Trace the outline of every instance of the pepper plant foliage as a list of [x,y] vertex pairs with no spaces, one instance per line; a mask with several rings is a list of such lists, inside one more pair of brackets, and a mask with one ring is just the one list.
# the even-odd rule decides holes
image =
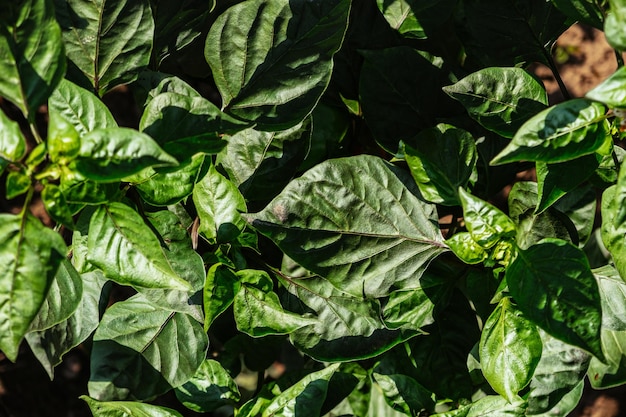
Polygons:
[[[622,67],[585,97],[549,104],[545,88],[526,68],[534,62],[546,63],[559,77],[549,50],[558,36],[577,20],[604,30],[622,66],[626,2],[576,0],[97,0],[0,0],[0,166],[7,199],[14,210],[0,216],[0,350],[14,362],[27,343],[51,377],[64,354],[82,343],[90,352],[90,378],[85,399],[95,416],[179,416],[179,412],[149,403],[172,389],[182,406],[208,414],[219,408],[241,416],[392,416],[566,415],[580,399],[585,378],[597,389],[626,383],[626,172],[620,140],[626,106],[626,70]],[[137,125],[120,127],[101,98],[120,85],[130,90],[142,113]],[[495,197],[520,171],[535,168],[537,180],[514,183],[505,203]],[[53,227],[47,226],[29,210],[40,199]],[[109,289],[127,286],[132,296],[110,298]],[[284,373],[267,372],[274,362],[285,364]],[[245,385],[241,375],[258,374],[256,383]],[[597,200],[601,209],[601,222],[595,222]]]

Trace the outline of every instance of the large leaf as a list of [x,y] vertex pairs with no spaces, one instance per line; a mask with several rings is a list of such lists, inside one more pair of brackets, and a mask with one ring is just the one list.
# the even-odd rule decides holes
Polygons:
[[605,190],[602,196],[601,208],[602,220],[601,230],[603,243],[611,254],[616,267],[623,280],[626,275],[626,241],[624,238],[626,229],[626,211],[623,204],[624,198],[626,195],[626,169],[620,169],[617,184]]
[[154,140],[145,134],[129,128],[98,128],[82,137],[81,146],[78,157],[72,162],[72,168],[89,179],[105,182],[114,182],[137,173],[143,169],[152,166],[177,165],[176,159],[164,152]]
[[164,288],[184,290],[191,289],[190,284],[179,276],[174,270],[166,257],[158,239],[137,212],[128,206],[121,203],[112,203],[107,206],[100,206],[93,214],[90,221],[88,239],[88,261],[104,271],[107,277],[122,284],[131,285],[148,288]]
[[602,30],[605,17],[603,7],[600,3],[595,0],[551,0],[554,5],[563,13],[573,20],[583,22],[596,28]]
[[26,335],[26,339],[31,349],[52,380],[54,376],[54,368],[61,363],[63,355],[87,339],[98,326],[100,317],[99,308],[102,290],[106,280],[99,271],[82,274],[83,290],[82,297],[78,306],[72,315],[66,320],[46,330],[30,332]]
[[602,360],[603,356],[600,341],[600,331],[602,319],[601,300],[597,284],[584,253],[574,246],[564,241],[556,239],[547,239],[525,250],[520,250],[516,258],[508,267],[505,275],[511,294],[526,317],[531,320],[551,335],[575,346],[581,347]]
[[530,383],[530,394],[528,398],[528,408],[527,413],[531,415],[540,414],[550,411],[559,404],[561,400],[579,385],[585,377],[591,359],[590,355],[581,349],[565,343],[540,330],[543,347],[541,358]]
[[609,264],[604,267],[592,270],[597,281],[600,292],[602,304],[602,327],[606,329],[617,331],[626,331],[626,284],[614,267]]
[[54,0],[57,18],[63,30],[63,40],[67,55],[74,68],[70,68],[70,79],[85,87],[91,86],[94,92],[101,96],[117,85],[128,83],[136,79],[138,72],[148,65],[154,31],[154,24],[149,0],[125,0],[113,2],[104,0],[89,2],[78,0]]
[[274,240],[287,255],[306,268],[326,278],[347,293],[358,297],[385,296],[391,288],[414,288],[428,263],[446,250],[437,223],[437,217],[433,206],[419,199],[415,188],[410,188],[412,181],[407,174],[378,158],[369,155],[327,161],[306,172],[303,176],[293,181],[262,212],[246,216],[255,228]]
[[539,81],[522,68],[502,68],[494,67],[480,70],[469,75],[451,86],[443,87],[446,93],[463,104],[470,116],[486,128],[505,137],[512,137],[522,124],[541,110],[545,109],[548,103],[546,90]]
[[247,224],[240,214],[247,210],[245,200],[235,185],[216,170],[215,165],[211,165],[207,173],[195,186],[193,190],[193,199],[200,221],[198,230],[211,244],[229,242],[237,238]]
[[619,68],[605,80],[585,95],[589,99],[597,101],[605,104],[611,108],[622,108],[626,107],[626,93],[623,88],[624,83],[626,83],[626,67]]
[[487,396],[482,398],[474,403],[472,403],[465,417],[521,417],[526,415],[525,411],[527,406],[525,402],[520,399],[514,401],[510,401],[500,396]]
[[626,21],[626,2],[623,0],[609,0],[610,10],[607,15],[605,20],[604,31],[607,40],[610,45],[617,50],[622,51],[626,50],[626,37],[622,29]]
[[262,132],[252,128],[244,130],[228,138],[228,143],[223,152],[218,155],[218,164],[224,167],[231,180],[235,182],[246,199],[267,201],[276,196],[294,176],[299,166],[305,158],[312,144],[312,136],[311,123],[308,118],[302,123],[284,131],[272,132]]
[[225,111],[245,120],[254,121],[260,126],[275,130],[288,128],[303,120],[310,113],[329,83],[333,65],[332,57],[340,48],[345,34],[350,7],[350,0],[251,0],[233,6],[219,16],[211,27],[206,42],[205,55],[222,98]]
[[455,0],[430,0],[426,1],[408,0],[377,0],[378,7],[391,27],[407,38],[424,39],[428,38],[429,34],[435,30],[451,16],[455,4]]
[[7,117],[4,111],[0,111],[0,176],[11,161],[12,162],[20,160],[26,152],[26,141],[17,122],[13,121]]
[[542,111],[531,118],[519,129],[509,144],[490,163],[494,165],[526,160],[550,163],[563,162],[593,153],[604,145],[608,134],[608,125],[605,119],[605,108],[602,104],[584,99],[574,99],[556,105]]
[[114,400],[133,399],[144,400],[163,393],[188,381],[203,363],[208,345],[208,339],[200,323],[184,313],[173,312],[150,303],[139,294],[130,299],[115,304],[107,310],[94,336],[93,348],[91,356],[91,374],[89,384],[89,392],[92,397],[102,400]]
[[61,30],[54,16],[53,0],[27,0],[19,2],[3,1],[2,6],[3,11],[0,20],[0,72],[2,76],[0,80],[0,95],[15,103],[30,120],[34,120],[36,109],[45,102],[65,73],[66,65],[61,37]]
[[0,327],[0,348],[11,362],[16,359],[19,346],[44,301],[59,264],[65,256],[66,248],[64,241],[59,234],[43,226],[39,220],[27,214],[20,216],[0,213],[0,262],[3,266],[0,270]]
[[98,128],[113,128],[118,126],[111,113],[101,100],[91,92],[67,80],[62,80],[49,98],[48,103],[49,112],[54,112],[60,115],[66,120],[73,125],[81,137]]
[[542,349],[542,341],[536,326],[523,317],[521,313],[511,302],[510,298],[503,298],[485,324],[481,337],[480,346],[480,361],[483,374],[493,389],[501,395],[512,402],[518,397],[518,393],[529,383],[540,360]]
[[88,405],[94,417],[182,417],[182,415],[175,410],[154,405],[136,402],[122,401],[99,401],[84,395],[79,398],[84,400]]
[[172,92],[163,92],[152,99],[146,107],[140,122],[140,129],[158,142],[163,148],[181,161],[191,158],[196,153],[216,154],[227,144],[222,138],[222,134],[233,134],[247,127],[246,123],[240,122],[221,112],[219,108],[209,101],[199,96],[190,96]]
[[232,405],[236,403],[240,400],[240,393],[237,385],[224,368],[217,361],[207,359],[202,364],[198,370],[190,380],[175,390],[176,398],[186,407],[197,412],[210,412],[224,405]]
[[602,329],[602,348],[605,355],[603,362],[596,358],[592,358],[588,370],[588,378],[592,386],[597,389],[608,388],[623,385],[626,381],[626,331],[618,331],[606,329]]
[[466,131],[447,124],[440,124],[433,128],[427,129],[421,132],[411,141],[411,145],[405,145],[404,149],[405,157],[414,178],[423,196],[428,201],[448,205],[458,205],[460,201],[458,195],[458,187],[465,187],[475,174],[475,167],[478,156],[474,139],[470,133]]

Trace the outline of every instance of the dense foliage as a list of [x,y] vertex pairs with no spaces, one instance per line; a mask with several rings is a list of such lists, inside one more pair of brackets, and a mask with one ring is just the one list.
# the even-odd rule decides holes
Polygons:
[[[0,171],[11,210],[0,215],[0,350],[13,362],[27,343],[51,377],[64,354],[82,343],[90,352],[90,379],[85,399],[95,416],[180,416],[179,412],[149,402],[172,389],[182,405],[196,411],[244,417],[263,416],[564,416],[579,402],[586,377],[595,389],[626,384],[626,176],[620,144],[626,111],[626,74],[620,52],[626,49],[626,1],[573,0],[0,0]],[[550,51],[555,39],[577,20],[605,31],[620,68],[584,98],[570,99],[561,81],[565,102],[549,105],[545,87],[527,69],[533,62],[546,63],[560,80]],[[120,127],[101,98],[120,85],[131,90],[142,113],[137,126]],[[535,168],[537,181],[515,182],[505,202],[497,198],[518,172]],[[44,225],[29,209],[41,200],[52,226]]]

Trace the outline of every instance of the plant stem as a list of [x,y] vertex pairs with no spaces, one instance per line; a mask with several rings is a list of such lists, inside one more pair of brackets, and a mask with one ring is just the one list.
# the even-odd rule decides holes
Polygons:
[[32,123],[29,123],[31,132],[37,144],[39,144],[43,142],[43,140],[38,132],[34,122],[30,122]]
[[561,77],[555,62],[551,54],[544,50],[544,55],[546,58],[549,66],[557,82],[565,100],[569,100],[572,98],[563,81]]

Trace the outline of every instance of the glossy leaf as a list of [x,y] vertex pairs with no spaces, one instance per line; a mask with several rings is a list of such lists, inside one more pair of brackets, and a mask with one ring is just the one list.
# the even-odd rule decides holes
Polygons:
[[360,156],[327,161],[306,172],[303,176],[293,181],[260,213],[247,216],[252,226],[274,240],[287,255],[306,268],[326,278],[347,293],[358,297],[385,296],[391,288],[414,288],[424,269],[432,259],[446,250],[438,227],[434,207],[416,197],[417,190],[410,188],[410,180],[405,173],[376,157]]
[[608,43],[617,50],[622,51],[626,50],[626,37],[623,32],[622,28],[626,22],[626,2],[622,0],[609,0],[610,9],[605,19],[604,32]]
[[377,0],[378,7],[391,27],[407,38],[422,39],[428,38],[429,32],[433,31],[450,17],[453,11],[454,1],[444,0],[432,0],[423,2],[412,0]]
[[487,249],[492,247],[499,241],[505,239],[513,239],[516,235],[516,227],[512,220],[501,211],[490,204],[472,195],[460,187],[459,196],[462,204],[465,224],[473,240],[482,247]]
[[350,7],[350,0],[307,1],[271,0],[253,0],[235,5],[219,16],[209,31],[206,41],[205,56],[210,66],[226,112],[242,119],[256,122],[259,127],[274,130],[286,129],[302,121],[313,108],[328,85],[333,67],[332,57],[340,48],[345,34]]
[[508,267],[505,276],[512,296],[525,316],[551,335],[575,346],[581,347],[602,360],[603,356],[600,341],[600,331],[602,318],[601,301],[597,284],[584,253],[572,245],[557,239],[547,239],[525,250],[520,250],[515,259]]
[[0,175],[10,163],[20,160],[26,154],[26,142],[22,134],[19,126],[17,122],[13,121],[7,117],[4,111],[0,111]]
[[224,368],[216,360],[206,359],[191,379],[175,390],[176,397],[184,406],[196,412],[211,412],[224,405],[229,405],[236,404],[240,399],[240,393],[237,385]]
[[164,253],[158,239],[137,212],[128,206],[121,203],[112,203],[107,206],[100,206],[93,214],[90,221],[88,239],[88,258],[89,262],[101,269],[108,278],[125,285],[134,285],[147,288],[164,288],[184,290],[190,289],[190,284],[177,275]]
[[48,108],[50,113],[55,113],[61,116],[74,127],[81,137],[94,130],[101,128],[112,128],[117,127],[117,123],[109,110],[100,99],[91,92],[69,81],[64,79],[59,84],[50,97],[48,101]]
[[[459,205],[458,188],[467,186],[471,178],[475,176],[475,169],[478,155],[474,139],[470,133],[450,125],[440,124],[436,127],[422,131],[412,140],[410,145],[405,145],[404,149],[405,159],[422,195],[427,201],[447,205]],[[451,160],[450,155],[454,155],[455,159]]]
[[598,283],[602,304],[602,327],[606,329],[617,331],[626,331],[626,284],[612,265],[607,265],[603,267],[593,270],[594,275]]
[[141,71],[138,77],[134,84],[135,88],[133,91],[136,102],[143,105],[144,110],[151,100],[163,93],[173,93],[188,97],[203,97],[193,87],[178,77],[165,73],[148,70]]
[[0,94],[15,104],[29,119],[34,121],[35,113],[38,107],[44,104],[65,73],[66,66],[60,28],[54,17],[53,0],[28,0],[17,3],[3,2],[3,13],[0,19],[0,71],[3,75],[0,81]]
[[536,326],[524,318],[520,311],[516,309],[509,298],[503,298],[486,322],[481,335],[480,346],[480,361],[483,374],[493,389],[498,393],[512,402],[517,398],[518,394],[530,381],[541,357],[542,347],[542,341]]
[[99,401],[85,395],[79,397],[87,403],[94,417],[181,417],[183,416],[179,413],[172,409],[144,403],[124,401]]
[[64,321],[44,330],[28,332],[26,339],[31,349],[48,374],[51,380],[54,376],[54,368],[61,363],[64,355],[87,339],[99,325],[99,307],[102,290],[106,281],[100,272],[92,272],[81,275],[83,293],[76,310]]
[[626,275],[626,258],[624,254],[626,250],[626,242],[624,239],[624,232],[626,229],[626,212],[623,207],[624,196],[626,195],[626,170],[620,170],[617,184],[606,189],[602,195],[601,209],[602,219],[601,234],[602,232],[602,240],[606,248],[611,254],[616,267],[623,280]]
[[622,108],[626,107],[626,93],[622,88],[626,80],[626,67],[619,68],[600,84],[586,94],[585,97],[605,104],[611,108]]
[[552,163],[568,161],[578,157],[593,153],[604,145],[608,134],[608,126],[605,120],[605,108],[602,104],[584,99],[575,99],[558,104],[540,112],[524,123],[504,150],[492,160],[491,164],[496,165],[525,160]]
[[530,394],[528,398],[528,407],[527,414],[532,415],[541,415],[555,409],[568,394],[581,384],[587,372],[591,356],[583,350],[563,342],[540,330],[543,347],[541,358],[530,383]]
[[53,184],[47,184],[42,191],[41,196],[46,211],[54,221],[67,227],[72,228],[74,223],[72,213],[63,193],[59,187]]
[[247,211],[246,203],[243,197],[235,185],[216,170],[215,165],[211,165],[207,173],[195,186],[193,190],[193,199],[200,221],[198,232],[212,244],[229,242],[237,238],[244,228],[246,224],[240,213]]
[[177,161],[160,148],[153,139],[146,135],[129,128],[105,128],[92,131],[83,137],[78,157],[72,162],[72,168],[89,179],[104,182],[114,182],[134,174],[145,168],[155,166],[166,166],[177,165]]
[[13,199],[28,192],[33,186],[32,181],[29,175],[22,169],[20,170],[10,171],[6,177],[6,198],[9,200]]
[[19,346],[45,299],[60,262],[65,256],[66,248],[63,240],[59,234],[43,226],[39,220],[29,215],[20,216],[0,213],[0,264],[5,266],[0,270],[0,285],[3,289],[0,294],[0,348],[10,361],[15,361]]
[[204,285],[203,300],[205,318],[204,325],[205,331],[208,331],[213,321],[229,307],[233,303],[235,296],[239,291],[240,285],[237,275],[231,269],[225,265],[220,263],[215,263],[208,271]]
[[203,363],[208,345],[208,339],[202,328],[201,324],[186,314],[173,312],[150,303],[141,296],[137,295],[125,301],[116,303],[106,311],[94,336],[93,348],[91,356],[91,374],[89,382],[89,392],[92,397],[103,400],[116,400],[131,399],[144,400],[163,393],[188,381]]
[[626,331],[618,331],[606,329],[602,329],[602,348],[605,355],[603,362],[596,358],[592,358],[588,370],[588,378],[593,388],[598,389],[608,388],[623,385],[626,381]]
[[153,98],[146,107],[140,122],[140,130],[149,135],[166,151],[181,161],[191,158],[196,153],[216,154],[227,144],[221,137],[225,134],[233,134],[247,127],[246,123],[240,122],[221,112],[219,108],[209,101],[199,96],[182,95],[174,92],[164,92]]
[[461,232],[456,234],[446,240],[446,243],[459,259],[468,264],[478,264],[486,260],[489,255],[487,251],[474,240],[469,232]]
[[63,31],[63,41],[68,59],[73,64],[69,73],[69,78],[84,87],[91,86],[96,94],[101,96],[118,85],[133,82],[140,70],[148,65],[154,32],[154,24],[149,0],[111,2],[102,0],[86,3],[79,0],[55,0],[56,15]]
[[294,176],[299,166],[304,160],[312,144],[312,133],[310,119],[285,131],[273,132],[262,132],[252,128],[244,130],[228,138],[228,143],[223,152],[218,155],[218,164],[222,166],[227,173],[231,181],[235,182],[246,199],[267,201],[276,196]]
[[524,69],[515,67],[493,67],[482,69],[471,74],[454,84],[443,88],[446,93],[463,104],[470,116],[484,127],[504,137],[512,138],[517,130],[530,118],[547,107],[548,102],[546,90],[541,83]]
[[390,375],[377,373],[375,368],[372,376],[377,385],[381,388],[385,397],[387,404],[395,410],[401,411],[406,415],[418,415],[425,411],[432,410],[434,407],[430,392],[423,387],[416,381],[407,375],[395,374]]
[[471,405],[465,417],[520,417],[525,416],[526,403],[519,399],[514,401],[510,401],[500,396],[485,396]]

